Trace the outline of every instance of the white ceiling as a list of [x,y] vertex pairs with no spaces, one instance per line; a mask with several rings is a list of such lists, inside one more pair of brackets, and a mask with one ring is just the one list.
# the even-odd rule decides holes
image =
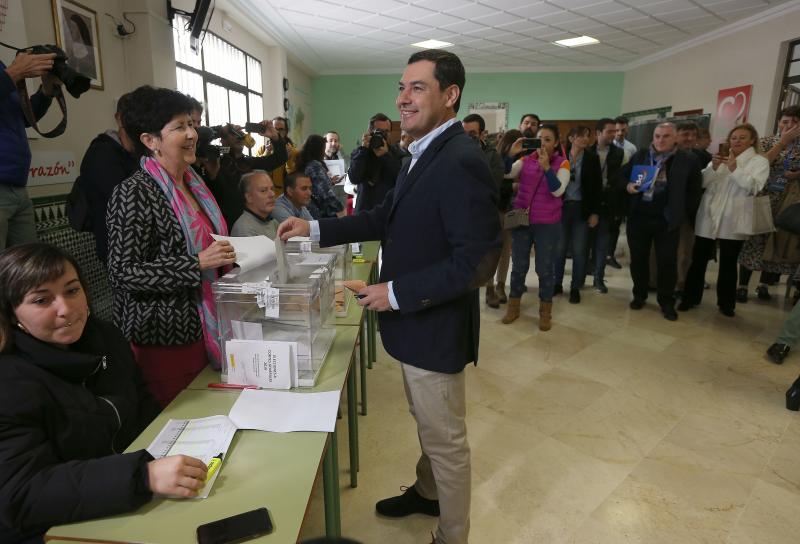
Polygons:
[[[230,4],[269,33],[310,69],[319,74],[374,72],[396,72],[416,49],[410,43],[430,39],[436,39],[454,43],[447,49],[459,55],[467,68],[472,70],[599,69],[618,68],[783,4],[799,4],[798,0],[410,0],[229,0]],[[553,45],[553,41],[587,34],[600,40],[600,44],[570,49]]]

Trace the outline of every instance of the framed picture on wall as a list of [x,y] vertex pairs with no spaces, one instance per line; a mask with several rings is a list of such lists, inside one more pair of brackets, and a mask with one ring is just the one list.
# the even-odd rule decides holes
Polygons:
[[98,26],[96,12],[72,0],[51,0],[57,45],[64,50],[67,56],[69,65],[78,72],[90,78],[92,88],[103,89],[103,79]]

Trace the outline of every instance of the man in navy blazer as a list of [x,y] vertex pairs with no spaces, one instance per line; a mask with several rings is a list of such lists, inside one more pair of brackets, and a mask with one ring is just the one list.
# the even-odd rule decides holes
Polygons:
[[486,160],[478,144],[466,135],[456,117],[465,80],[464,67],[456,55],[440,50],[427,50],[412,55],[403,74],[396,103],[401,116],[401,127],[416,140],[408,147],[413,156],[402,168],[395,186],[380,206],[353,216],[310,222],[291,217],[279,227],[278,234],[284,241],[292,236],[311,236],[327,246],[356,241],[381,240],[383,249],[381,283],[364,288],[359,304],[379,313],[382,342],[389,354],[400,361],[409,408],[416,420],[422,453],[416,466],[417,481],[401,495],[377,502],[377,513],[394,518],[420,512],[440,518],[434,543],[464,543],[468,542],[471,474],[469,446],[466,439],[464,366],[478,359],[479,321],[478,288],[494,270],[500,249],[500,227],[496,207],[496,189]]

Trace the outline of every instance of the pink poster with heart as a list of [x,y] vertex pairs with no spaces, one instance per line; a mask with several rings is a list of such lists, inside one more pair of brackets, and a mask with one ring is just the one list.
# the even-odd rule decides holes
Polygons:
[[714,128],[712,141],[715,146],[719,143],[725,141],[730,130],[737,125],[747,122],[751,98],[752,89],[752,85],[719,90],[718,96],[715,120],[713,119]]

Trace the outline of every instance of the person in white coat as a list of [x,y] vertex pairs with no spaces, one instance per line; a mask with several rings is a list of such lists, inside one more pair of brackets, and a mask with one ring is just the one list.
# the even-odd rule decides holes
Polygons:
[[724,315],[732,318],[735,314],[737,271],[737,260],[744,241],[749,235],[737,226],[737,218],[744,206],[763,189],[769,174],[769,161],[758,152],[758,133],[751,124],[742,124],[732,128],[727,140],[731,151],[728,156],[713,155],[712,160],[703,171],[703,186],[705,190],[696,218],[695,229],[695,240],[691,265],[687,274],[682,302],[678,307],[678,311],[686,311],[701,303],[708,258],[714,248],[714,243],[719,243],[719,266],[716,289],[718,310]]

